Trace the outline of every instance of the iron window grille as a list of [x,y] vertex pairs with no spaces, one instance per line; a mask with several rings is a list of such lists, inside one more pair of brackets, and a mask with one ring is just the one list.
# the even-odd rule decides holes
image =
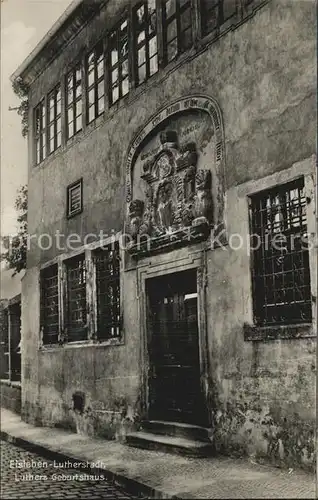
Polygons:
[[110,104],[113,104],[129,92],[129,71],[128,48],[128,20],[126,19],[121,22],[119,26],[110,32],[109,37],[108,63],[109,71],[109,98]]
[[48,150],[49,154],[56,150],[57,148],[61,146],[61,87],[59,83],[48,96]]
[[135,53],[134,57],[136,70],[136,86],[142,83],[158,71],[158,58],[157,35],[157,23],[156,0],[148,0],[140,3],[136,6],[133,12],[134,17],[133,21],[135,40]]
[[86,269],[85,256],[81,255],[65,261],[67,288],[66,326],[66,330],[67,334],[66,339],[70,342],[87,340],[88,335],[87,328],[86,290]]
[[83,185],[82,178],[67,187],[67,217],[70,218],[82,212],[83,208]]
[[11,381],[21,381],[21,353],[20,349],[21,341],[21,307],[20,303],[9,305],[10,324],[10,328],[11,332],[10,337],[10,377]]
[[120,272],[119,243],[111,243],[108,247],[96,251],[94,257],[96,273],[97,316],[97,335],[99,339],[108,339],[120,336]]
[[237,15],[237,0],[201,0],[201,10],[202,28],[203,36],[215,30],[221,26],[227,21],[231,18]]
[[311,322],[312,317],[309,260],[307,233],[306,206],[306,199],[304,191],[304,178],[286,184],[250,197],[250,220],[252,236],[253,260],[252,270],[254,311],[255,323],[260,326],[287,325]]
[[191,4],[191,0],[163,0],[163,7],[162,11],[163,19],[163,37],[164,57],[164,61],[166,64],[173,60],[177,55],[186,50],[192,45],[192,27]]
[[35,109],[35,138],[36,160],[36,164],[41,163],[45,159],[46,155],[46,120],[45,103],[44,98],[37,106]]
[[81,64],[78,64],[75,69],[70,72],[67,76],[66,100],[67,118],[67,138],[70,138],[82,129],[82,71]]
[[90,123],[104,112],[105,106],[105,74],[104,53],[103,42],[99,42],[94,49],[88,55],[86,63],[87,87],[87,122]]
[[43,344],[54,344],[58,342],[59,330],[59,300],[58,277],[58,266],[56,264],[42,270],[40,275],[41,287],[41,327]]

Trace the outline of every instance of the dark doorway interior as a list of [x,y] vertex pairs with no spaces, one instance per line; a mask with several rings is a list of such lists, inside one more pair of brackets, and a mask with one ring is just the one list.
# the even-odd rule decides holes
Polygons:
[[148,280],[147,285],[148,307],[148,343],[150,367],[149,376],[149,419],[172,421],[200,425],[207,425],[206,412],[200,384],[200,371],[198,325],[197,283],[196,270],[190,270]]

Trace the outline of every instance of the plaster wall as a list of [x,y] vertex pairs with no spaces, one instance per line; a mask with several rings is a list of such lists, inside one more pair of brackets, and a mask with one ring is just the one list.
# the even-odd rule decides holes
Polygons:
[[[209,46],[191,50],[121,101],[37,167],[32,166],[32,134],[30,134],[29,183],[29,230],[31,235],[54,234],[57,230],[66,235],[75,232],[83,237],[87,234],[122,230],[125,213],[125,161],[130,142],[148,119],[170,101],[195,93],[213,96],[222,111],[225,139],[226,223],[229,231],[247,230],[246,193],[240,194],[240,186],[283,172],[293,166],[302,174],[301,160],[310,159],[315,151],[315,3],[272,0],[247,21]],[[313,462],[315,363],[315,339],[293,339],[268,342],[244,342],[243,325],[251,321],[249,258],[244,252],[217,249],[207,253],[208,284],[206,305],[211,392],[209,402],[213,423],[215,446],[222,451],[254,454],[287,463],[309,465]],[[136,271],[123,272],[124,298],[124,344],[116,346],[66,346],[56,349],[39,350],[39,265],[68,250],[56,248],[55,243],[48,250],[41,250],[34,237],[23,282],[22,326],[23,330],[22,399],[23,415],[26,420],[45,424],[70,427],[80,432],[119,438],[140,419],[141,367],[141,322]],[[84,50],[89,49],[107,27],[113,14],[120,11],[119,2],[110,2],[101,15],[76,37],[33,84],[30,95],[31,109],[61,78]],[[84,213],[72,219],[66,219],[66,186],[83,176]],[[73,410],[72,396],[77,390],[85,393],[85,408],[82,415]],[[177,255],[171,252],[169,258],[172,263]]]

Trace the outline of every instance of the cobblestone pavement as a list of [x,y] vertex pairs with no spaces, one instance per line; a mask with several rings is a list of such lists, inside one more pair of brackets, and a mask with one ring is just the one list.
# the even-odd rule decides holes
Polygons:
[[12,499],[77,499],[115,499],[117,500],[132,499],[132,496],[124,492],[121,488],[111,484],[102,475],[102,473],[98,476],[88,469],[81,469],[70,466],[65,462],[57,460],[53,461],[47,459],[6,442],[1,441],[1,492],[0,496],[1,500]]

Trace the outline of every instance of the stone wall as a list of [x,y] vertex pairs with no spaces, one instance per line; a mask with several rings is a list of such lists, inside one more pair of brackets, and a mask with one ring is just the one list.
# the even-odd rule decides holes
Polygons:
[[19,414],[21,413],[21,384],[18,382],[11,382],[4,380],[0,380],[1,402],[1,407],[5,408]]

